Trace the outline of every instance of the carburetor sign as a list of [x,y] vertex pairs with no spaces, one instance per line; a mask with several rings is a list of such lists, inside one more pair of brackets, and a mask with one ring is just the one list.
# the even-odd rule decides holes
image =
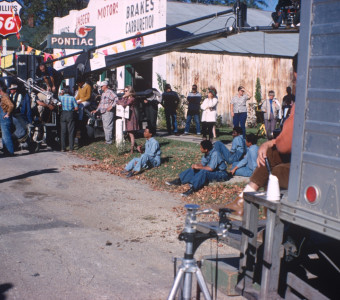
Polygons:
[[0,0],[0,36],[5,37],[9,35],[15,34],[19,32],[21,30],[22,26],[21,18],[20,17],[20,13],[22,6],[18,1],[10,1]]

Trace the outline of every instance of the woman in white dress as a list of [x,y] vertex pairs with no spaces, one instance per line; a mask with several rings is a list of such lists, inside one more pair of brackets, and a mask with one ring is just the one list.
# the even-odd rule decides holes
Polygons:
[[207,139],[207,136],[209,136],[209,140],[213,140],[213,127],[216,123],[217,115],[217,109],[216,111],[218,101],[214,92],[214,90],[209,90],[208,95],[208,96],[203,102],[201,105],[202,112],[202,116],[201,120],[202,122],[202,129],[203,139]]

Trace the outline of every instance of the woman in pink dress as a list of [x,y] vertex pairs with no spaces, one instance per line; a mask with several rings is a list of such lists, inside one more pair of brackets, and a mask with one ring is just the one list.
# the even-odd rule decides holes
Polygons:
[[122,105],[123,107],[130,106],[129,119],[125,119],[126,124],[126,131],[128,132],[131,144],[131,149],[130,154],[132,154],[135,146],[135,132],[139,130],[139,123],[136,111],[138,108],[138,103],[135,97],[135,92],[132,86],[126,86],[124,90],[125,93],[121,100],[116,101],[118,105]]

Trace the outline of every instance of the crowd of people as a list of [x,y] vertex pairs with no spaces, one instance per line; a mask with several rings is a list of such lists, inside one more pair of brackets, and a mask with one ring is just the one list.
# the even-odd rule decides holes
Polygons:
[[[203,155],[200,163],[195,163],[188,169],[179,174],[179,178],[165,182],[170,185],[190,184],[190,189],[182,195],[187,196],[202,188],[207,183],[213,181],[224,181],[234,175],[251,177],[251,181],[244,191],[253,191],[264,185],[263,176],[265,169],[260,167],[263,163],[263,157],[270,156],[272,164],[276,165],[289,164],[284,157],[272,149],[281,138],[275,139],[273,134],[278,120],[289,117],[289,109],[294,114],[293,106],[295,99],[290,87],[287,87],[287,94],[283,99],[281,108],[280,102],[275,97],[275,92],[271,90],[268,94],[268,98],[262,101],[261,108],[264,114],[264,120],[268,141],[259,149],[257,145],[257,137],[253,134],[246,134],[247,102],[251,98],[250,94],[243,86],[239,86],[237,94],[231,99],[230,106],[234,126],[232,134],[233,138],[230,150],[220,141],[212,142],[216,136],[216,128],[218,97],[216,89],[211,85],[204,100],[195,83],[187,97],[187,114],[184,135],[189,134],[192,120],[194,120],[196,135],[202,135],[200,150]],[[69,86],[65,86],[57,93],[62,80],[57,71],[50,67],[40,64],[39,69],[44,80],[46,91],[50,91],[59,102],[60,118],[60,150],[64,152],[69,146],[69,151],[73,151],[75,138],[77,129],[83,136],[84,118],[85,111],[94,116],[100,116],[102,121],[106,144],[112,144],[114,136],[115,111],[118,105],[129,111],[128,116],[124,120],[125,131],[131,144],[130,151],[131,155],[135,150],[142,155],[128,162],[123,172],[130,178],[144,169],[161,166],[161,151],[159,143],[155,138],[156,132],[158,107],[160,103],[164,108],[167,132],[171,134],[179,135],[177,116],[177,110],[180,103],[180,99],[177,93],[173,91],[170,84],[166,84],[165,89],[160,101],[152,97],[141,100],[136,98],[136,94],[132,86],[126,86],[123,94],[120,98],[109,86],[109,81],[101,81],[98,90],[92,89],[91,85],[82,78],[77,79],[73,95]],[[14,154],[13,134],[19,137],[25,135],[25,127],[36,119],[44,122],[44,115],[56,109],[56,102],[51,102],[44,92],[39,92],[31,96],[31,103],[27,106],[27,95],[19,94],[17,84],[11,84],[6,91],[5,87],[0,87],[1,104],[0,110],[3,152],[10,156]],[[142,104],[148,124],[143,133],[146,140],[144,151],[141,145],[137,146],[135,139],[137,132],[141,129],[140,120],[140,108]],[[287,182],[287,171],[284,167],[279,170],[285,179]],[[98,100],[95,109],[90,109],[93,99]],[[241,203],[235,202],[232,208],[237,208]],[[226,172],[229,164],[231,172]],[[291,124],[291,120],[286,123]]]
[[[44,85],[41,92],[37,92],[32,95],[26,95],[19,93],[17,84],[12,84],[8,89],[8,95],[15,107],[8,112],[8,105],[4,104],[4,111],[8,116],[9,126],[3,121],[5,140],[10,140],[6,135],[6,128],[15,128],[17,133],[23,132],[25,128],[23,118],[27,124],[32,124],[35,118],[46,123],[52,112],[56,110],[56,103],[52,103],[43,91],[49,92],[62,104],[59,108],[60,116],[60,150],[65,152],[67,143],[71,152],[74,148],[74,142],[70,140],[77,136],[77,140],[84,144],[87,142],[86,123],[89,116],[85,117],[85,111],[101,118],[105,137],[106,144],[113,144],[114,134],[116,104],[124,108],[128,107],[129,115],[124,124],[125,131],[131,144],[130,153],[133,153],[136,149],[135,137],[137,132],[141,130],[141,119],[145,120],[150,128],[157,128],[158,106],[163,106],[165,115],[166,127],[168,134],[180,135],[178,126],[177,111],[181,101],[177,92],[173,91],[170,84],[165,85],[164,91],[159,100],[154,96],[137,99],[136,94],[132,86],[126,86],[123,95],[119,99],[115,92],[109,87],[109,81],[101,81],[98,87],[93,88],[84,78],[78,78],[76,85],[72,88],[68,86],[59,89],[62,83],[62,76],[54,68],[41,64],[38,69],[39,74],[43,80]],[[212,86],[208,87],[207,95],[204,99],[195,83],[186,98],[187,113],[184,131],[184,135],[189,134],[192,121],[194,121],[196,134],[201,135],[204,140],[212,140],[216,138],[216,130],[218,98],[216,89]],[[241,127],[243,131],[243,138],[246,138],[247,102],[251,97],[244,87],[240,86],[237,93],[231,100],[230,108],[234,127]],[[272,138],[277,122],[281,117],[281,106],[278,100],[274,98],[274,91],[269,91],[269,98],[262,103],[265,126],[268,138]],[[288,108],[295,101],[289,86],[283,102]],[[14,151],[12,146],[4,145],[5,154],[13,155]],[[73,101],[69,100],[73,97]]]
[[[231,108],[234,123],[232,144],[230,151],[220,140],[212,144],[213,136],[212,122],[214,119],[210,116],[216,109],[217,101],[216,90],[209,89],[207,97],[200,106],[200,95],[197,91],[197,85],[193,85],[192,91],[188,96],[188,109],[187,120],[184,134],[188,134],[192,117],[194,116],[197,134],[200,134],[199,109],[206,110],[209,115],[202,115],[202,123],[203,139],[200,144],[200,151],[203,155],[200,162],[192,164],[190,168],[183,170],[174,180],[164,182],[170,186],[177,186],[189,183],[189,189],[181,195],[188,196],[194,193],[210,182],[216,182],[225,181],[234,175],[250,177],[249,182],[239,196],[226,207],[233,211],[233,216],[243,217],[243,192],[254,192],[267,185],[269,174],[266,164],[267,159],[273,175],[277,176],[281,188],[287,189],[288,185],[290,166],[290,156],[292,145],[293,128],[295,111],[295,99],[290,87],[287,87],[287,94],[283,99],[282,106],[290,112],[285,115],[286,120],[282,127],[282,132],[276,137],[272,134],[277,120],[281,115],[281,106],[278,100],[274,98],[275,94],[271,89],[268,94],[268,98],[263,101],[260,109],[264,112],[268,141],[257,147],[257,136],[253,134],[247,134],[244,139],[245,122],[247,117],[246,103],[250,98],[242,85],[238,89],[238,94],[231,100]],[[147,155],[143,154],[140,158],[135,158],[126,165],[124,172],[130,177],[138,173],[144,168],[149,168],[160,165],[160,148],[158,143],[155,139],[152,147],[148,147]],[[294,76],[296,80],[297,60],[297,54],[293,61]],[[154,137],[147,129],[145,137],[149,140],[147,136]],[[229,164],[231,172],[227,172]],[[168,86],[168,93],[172,88]],[[157,163],[153,160],[158,157]],[[170,125],[167,130],[171,130]],[[178,128],[174,126],[174,131]]]

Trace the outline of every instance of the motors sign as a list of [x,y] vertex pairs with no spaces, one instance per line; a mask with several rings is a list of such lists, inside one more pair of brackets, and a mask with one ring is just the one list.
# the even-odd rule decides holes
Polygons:
[[75,29],[75,33],[64,32],[58,35],[56,34],[52,34],[48,35],[47,42],[47,48],[68,49],[88,49],[96,45],[95,40],[95,26],[81,26]]
[[19,2],[15,1],[8,1],[0,0],[0,36],[5,37],[9,35],[16,34],[21,30],[22,26],[21,18],[20,17],[20,13],[22,6]]

